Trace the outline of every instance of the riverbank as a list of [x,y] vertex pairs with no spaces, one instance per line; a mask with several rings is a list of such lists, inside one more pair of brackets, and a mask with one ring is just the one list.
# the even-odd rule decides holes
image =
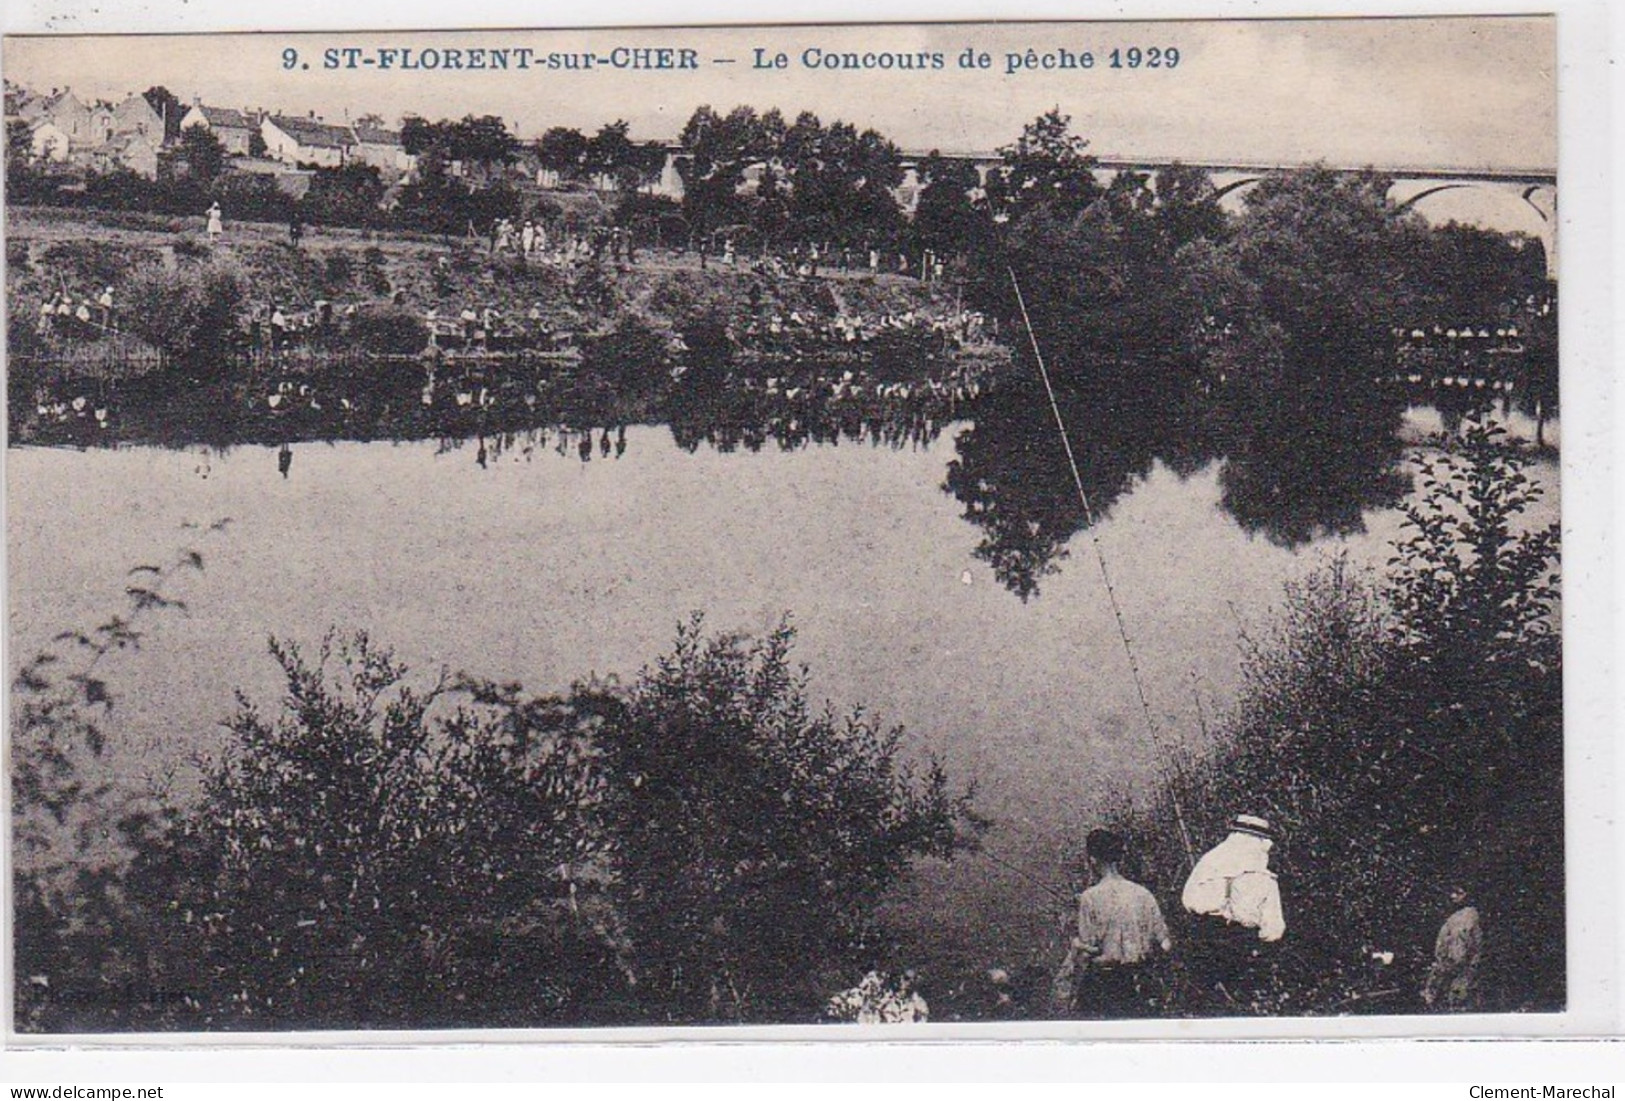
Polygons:
[[[765,335],[777,316],[781,331],[842,318],[859,327],[909,319],[942,324],[961,315],[956,288],[903,276],[821,268],[816,276],[806,277],[759,269],[742,257],[732,266],[673,249],[640,250],[634,262],[493,252],[484,239],[444,238],[415,233],[308,227],[297,247],[289,243],[286,227],[270,223],[234,223],[214,242],[191,220],[147,215],[21,207],[7,211],[7,293],[14,327],[34,328],[42,301],[67,294],[75,305],[112,289],[112,327],[129,330],[121,288],[143,266],[175,267],[207,261],[230,263],[245,279],[244,313],[279,307],[296,330],[326,303],[334,315],[388,303],[421,317],[456,320],[465,308],[494,313],[499,327],[538,323],[553,331],[593,333],[633,315],[672,335],[700,319],[762,317]],[[78,337],[99,336],[101,317],[96,314]]]
[[949,285],[837,271],[792,275],[760,265],[724,265],[672,250],[641,251],[634,262],[494,252],[482,241],[437,239],[420,234],[311,229],[296,248],[279,225],[236,223],[216,242],[181,219],[23,208],[8,213],[12,440],[27,443],[217,443],[320,438],[433,438],[567,423],[609,425],[665,419],[674,381],[757,392],[790,401],[819,392],[831,405],[929,391],[937,396],[970,396],[1009,358]]

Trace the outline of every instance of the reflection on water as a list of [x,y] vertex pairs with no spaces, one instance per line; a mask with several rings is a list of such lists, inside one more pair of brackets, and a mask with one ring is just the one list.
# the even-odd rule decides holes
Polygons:
[[[594,372],[566,369],[549,361],[358,361],[343,373],[214,381],[177,392],[171,379],[148,377],[123,383],[117,402],[79,398],[42,404],[29,433],[78,446],[135,441],[228,448],[252,442],[277,445],[277,473],[288,480],[296,441],[437,439],[437,455],[468,450],[481,470],[512,456],[529,460],[547,450],[585,465],[624,457],[629,424],[664,424],[682,452],[788,450],[852,441],[894,450],[930,447],[950,423],[959,422],[941,484],[980,536],[974,553],[1012,593],[1027,601],[1060,569],[1073,536],[1110,515],[1117,502],[1159,466],[1184,477],[1217,463],[1220,508],[1242,529],[1288,549],[1363,531],[1369,511],[1393,506],[1410,487],[1401,465],[1407,390],[1400,375],[1380,384],[1329,371],[1298,380],[1265,362],[1238,379],[1115,361],[1072,375],[1088,380],[1060,391],[1053,409],[1031,366],[1019,359],[994,365],[937,358],[830,362],[794,357],[739,367],[728,356],[690,352],[675,370],[636,357]],[[1450,431],[1469,413],[1511,402],[1511,393],[1431,383],[1424,397]],[[1055,422],[1059,413],[1076,462],[1076,482]],[[688,337],[694,348],[715,345],[698,331]]]
[[1057,401],[1089,507],[1086,512],[1058,433],[1055,409],[1038,385],[1004,387],[965,410],[973,425],[959,433],[943,487],[965,507],[964,517],[984,532],[976,555],[990,564],[1001,581],[1024,600],[1038,593],[1041,579],[1057,570],[1073,535],[1110,514],[1115,504],[1158,465],[1186,476],[1217,462],[1221,507],[1244,530],[1287,548],[1363,531],[1367,512],[1396,504],[1410,484],[1399,468],[1403,447],[1397,432],[1406,406],[1403,394],[1374,385],[1343,391],[1256,385],[1167,391],[1147,388],[1087,395],[1061,394]]
[[[929,447],[952,421],[960,423],[941,485],[981,535],[975,554],[1012,593],[1027,601],[1062,567],[1072,537],[1102,518],[1156,466],[1187,476],[1216,463],[1221,508],[1245,531],[1287,548],[1360,532],[1370,510],[1393,506],[1407,490],[1400,429],[1410,394],[1397,384],[1289,380],[1261,366],[1244,380],[1146,373],[1127,364],[1092,372],[1092,388],[1062,390],[1054,410],[1030,368],[1018,360],[993,376],[984,366],[937,360],[915,365],[828,363],[796,359],[740,370],[730,360],[695,358],[674,372],[621,368],[619,380],[537,364],[359,362],[350,373],[317,381],[269,378],[201,385],[181,396],[148,379],[128,383],[113,413],[91,401],[58,403],[65,415],[33,429],[59,441],[82,445],[135,441],[205,443],[223,449],[248,443],[276,444],[278,474],[289,479],[295,441],[437,439],[439,455],[468,449],[481,470],[512,455],[529,460],[547,449],[582,464],[625,456],[628,424],[665,424],[683,452],[787,450],[852,441],[892,449]],[[1451,431],[1466,414],[1494,406],[1495,393],[1431,386],[1424,397]],[[1087,503],[1081,498],[1054,420],[1063,420]]]

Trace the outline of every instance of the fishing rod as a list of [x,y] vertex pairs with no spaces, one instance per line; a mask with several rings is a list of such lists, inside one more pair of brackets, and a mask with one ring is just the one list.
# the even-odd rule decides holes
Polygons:
[[1093,512],[1046,363],[1036,337],[1020,282],[1013,266],[1007,259],[1005,265],[1029,341],[1061,439],[1072,477],[1080,500],[1099,571],[1127,661],[1158,768],[1163,777],[1189,867],[1195,866],[1194,848],[1174,777],[1170,771],[1171,758],[1159,735],[1143,680],[1099,537]]
[[1039,888],[1069,907],[1073,904],[1075,897],[1034,876],[1015,864],[995,854],[982,844],[975,851],[999,866],[1025,880],[1031,885]]

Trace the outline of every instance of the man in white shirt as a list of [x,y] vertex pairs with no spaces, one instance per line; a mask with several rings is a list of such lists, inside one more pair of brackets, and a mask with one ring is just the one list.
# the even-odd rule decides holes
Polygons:
[[1145,969],[1157,953],[1167,953],[1171,946],[1167,925],[1158,903],[1146,888],[1125,878],[1119,871],[1125,848],[1123,837],[1107,829],[1092,830],[1086,841],[1086,855],[1098,881],[1079,896],[1078,931],[1074,945],[1076,974],[1074,1007],[1079,1016],[1106,1019],[1147,1015],[1153,995],[1145,983]]
[[1273,845],[1273,832],[1267,819],[1241,813],[1233,819],[1227,838],[1197,861],[1182,893],[1182,905],[1193,916],[1188,969],[1203,1000],[1224,1009],[1238,1009],[1262,947],[1281,942],[1286,929],[1277,877],[1268,867],[1268,854]]

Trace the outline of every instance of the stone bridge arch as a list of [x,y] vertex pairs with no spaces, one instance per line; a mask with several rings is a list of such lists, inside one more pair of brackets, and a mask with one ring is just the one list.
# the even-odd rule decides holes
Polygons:
[[1454,220],[1483,225],[1505,232],[1517,232],[1539,242],[1543,250],[1548,278],[1557,277],[1557,194],[1555,184],[1544,180],[1520,179],[1450,179],[1397,177],[1389,193],[1399,210],[1415,210],[1434,222]]

